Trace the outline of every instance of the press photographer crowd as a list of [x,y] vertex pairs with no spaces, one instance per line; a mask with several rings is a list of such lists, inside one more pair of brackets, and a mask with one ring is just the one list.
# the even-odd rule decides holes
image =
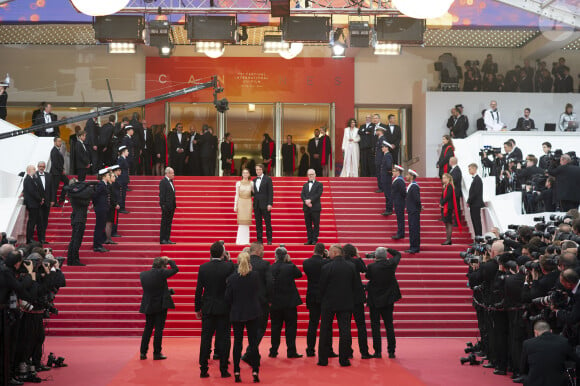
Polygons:
[[580,265],[577,258],[578,246],[580,242],[580,217],[577,210],[570,210],[563,216],[537,217],[535,227],[510,225],[508,230],[501,235],[497,230],[476,238],[472,247],[460,254],[469,268],[467,274],[469,285],[473,292],[473,305],[476,311],[481,340],[474,345],[469,342],[465,352],[469,355],[460,359],[462,364],[478,365],[487,362],[483,367],[494,369],[494,374],[503,375],[512,374],[513,382],[531,385],[575,385],[576,369],[579,363],[580,343],[580,275]]
[[54,299],[60,288],[66,286],[65,277],[61,269],[65,258],[53,256],[51,249],[42,247],[38,242],[16,247],[16,240],[7,238],[3,232],[0,248],[0,385],[21,385],[25,382],[38,383],[46,379],[39,374],[55,367],[66,367],[63,357],[56,357],[52,352],[47,356],[44,350],[45,328],[48,318],[59,313],[54,304]]

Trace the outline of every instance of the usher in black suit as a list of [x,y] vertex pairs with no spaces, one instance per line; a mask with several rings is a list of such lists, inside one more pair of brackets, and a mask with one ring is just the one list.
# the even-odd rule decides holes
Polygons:
[[[63,184],[63,188],[68,185],[69,180],[64,172],[64,158],[62,154],[58,148],[55,145],[51,150],[50,157],[51,167],[50,172],[52,188],[50,201],[57,203],[56,196],[59,185],[62,180]],[[64,202],[65,197],[65,193],[64,188],[61,193],[59,202]]]
[[484,206],[483,195],[483,184],[481,178],[476,174],[473,178],[469,191],[467,203],[469,205],[471,218],[473,225],[474,229],[474,233],[477,237],[482,235],[481,210]]
[[220,359],[220,369],[222,372],[227,371],[228,365],[230,334],[229,311],[229,306],[225,300],[226,282],[227,278],[234,272],[234,266],[232,262],[223,260],[219,258],[213,258],[208,262],[202,264],[199,269],[195,297],[195,312],[202,312],[202,330],[200,348],[199,363],[201,372],[207,372],[208,368],[208,361],[210,357],[212,338],[215,332],[216,339],[216,354],[218,354]]
[[[318,242],[321,210],[321,204],[320,200],[323,192],[323,184],[315,180],[316,181],[310,181],[304,184],[302,189],[301,196],[303,203],[303,209],[307,234],[307,242],[313,245]],[[311,207],[307,206],[305,202],[306,199],[311,199]]]
[[176,200],[174,184],[169,178],[165,177],[160,181],[159,188],[159,193],[160,205],[162,212],[160,230],[160,242],[164,242],[170,241],[170,237],[173,217],[176,207]]
[[168,308],[174,309],[175,306],[168,288],[167,279],[168,278],[178,273],[179,269],[174,261],[170,260],[167,262],[171,268],[162,267],[162,268],[153,267],[151,270],[140,273],[140,279],[143,290],[143,296],[139,312],[146,315],[146,323],[142,338],[140,352],[143,357],[147,352],[153,328],[155,328],[154,341],[154,358],[161,355],[162,347],[162,337]]
[[[253,181],[254,187],[254,201],[253,203],[255,220],[257,237],[257,242],[263,242],[263,230],[262,217],[266,225],[266,234],[268,243],[272,243],[271,211],[267,210],[268,205],[273,206],[273,186],[271,178],[264,174],[260,177],[256,177]],[[261,180],[259,188],[258,189],[257,180]]]
[[52,198],[52,179],[50,174],[37,172],[38,186],[44,200],[44,202],[40,208],[40,209],[42,236],[39,232],[39,241],[44,244],[45,238],[46,231],[48,224],[48,217],[49,217]]
[[23,201],[28,211],[28,218],[26,232],[26,244],[33,242],[34,229],[36,228],[40,242],[42,239],[42,230],[41,205],[43,198],[42,192],[38,185],[41,183],[36,175],[31,176],[26,174],[23,184]]
[[321,314],[321,299],[319,282],[323,265],[331,261],[325,259],[321,256],[315,254],[303,262],[303,270],[307,277],[307,282],[306,305],[309,311],[309,322],[307,334],[307,348],[306,350],[307,356],[315,356],[315,350],[316,340]]

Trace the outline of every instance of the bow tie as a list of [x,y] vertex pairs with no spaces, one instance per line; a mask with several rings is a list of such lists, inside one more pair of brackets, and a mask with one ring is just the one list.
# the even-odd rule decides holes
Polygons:
[[257,177],[257,180],[261,180],[263,178],[261,177]]
[[42,173],[40,174],[38,175],[42,177],[44,176],[44,173]]
[[313,181],[309,181],[310,184],[313,184],[315,182]]

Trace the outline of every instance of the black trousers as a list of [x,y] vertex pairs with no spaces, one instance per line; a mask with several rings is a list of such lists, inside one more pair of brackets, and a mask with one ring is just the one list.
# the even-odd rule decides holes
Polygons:
[[233,357],[234,373],[240,373],[240,366],[241,354],[243,346],[243,340],[244,328],[247,332],[248,342],[248,346],[246,353],[249,362],[254,372],[258,372],[260,364],[260,357],[258,349],[259,344],[257,336],[259,320],[256,319],[248,321],[234,321],[232,324],[234,334],[233,353]]
[[369,350],[367,338],[367,330],[365,316],[364,307],[364,303],[358,303],[354,305],[353,314],[354,319],[357,327],[359,349],[361,354],[368,354]]
[[307,238],[308,242],[314,244],[318,242],[320,222],[321,211],[315,211],[305,210],[304,213],[305,222],[307,234]]
[[387,174],[382,174],[381,178],[382,188],[385,199],[385,211],[390,212],[394,211],[393,210],[392,189],[392,174],[390,173],[385,173]]
[[510,359],[514,372],[519,374],[523,373],[520,367],[523,343],[527,338],[525,322],[522,317],[523,311],[519,310],[515,310],[511,311],[507,311],[509,330],[509,347]]
[[75,262],[80,262],[79,252],[86,226],[85,222],[72,223],[72,230],[71,239],[68,247],[67,260],[68,263]]
[[375,156],[375,165],[374,163],[375,169],[375,175],[377,179],[377,183],[378,187],[379,190],[383,190],[382,176],[381,175],[380,171],[381,167],[380,163],[377,163],[378,160],[377,160]]
[[38,366],[41,364],[42,357],[43,353],[43,346],[45,339],[45,331],[43,323],[43,314],[32,314],[32,321],[33,327],[32,331],[29,331],[33,338],[31,347],[32,351],[31,359],[33,365]]
[[214,176],[215,174],[215,169],[214,164],[211,158],[201,158],[201,165],[202,175],[205,176]]
[[202,174],[201,165],[201,161],[198,152],[193,152],[195,153],[189,155],[188,164],[188,169],[187,174],[193,176],[201,176]]
[[26,230],[26,242],[31,243],[34,239],[34,230],[37,229],[38,237],[39,241],[42,240],[42,228],[41,208],[27,208],[28,212],[28,218]]
[[348,363],[350,355],[352,351],[351,320],[352,311],[332,311],[323,307],[321,311],[321,322],[318,361],[321,364],[327,364],[331,345],[332,347],[332,325],[335,315],[337,320],[339,331],[339,362],[342,364]]
[[126,198],[128,186],[128,184],[120,184],[119,195],[119,204],[120,210],[125,210],[126,208]]
[[474,228],[474,232],[476,236],[481,236],[482,234],[481,210],[481,208],[477,207],[474,207],[470,206],[470,214],[472,222]]
[[393,315],[394,305],[389,305],[389,306],[378,308],[374,307],[370,307],[370,316],[373,341],[373,346],[375,354],[382,354],[381,329],[380,322],[382,318],[386,330],[388,346],[388,353],[394,353],[396,348],[396,341],[393,320]]
[[212,338],[215,333],[215,350],[220,359],[220,371],[226,371],[228,367],[229,352],[230,346],[230,325],[228,315],[203,315],[202,320],[202,325],[199,360],[199,363],[201,371],[208,371],[208,361],[210,357]]
[[99,155],[98,151],[95,151],[92,146],[87,146],[87,150],[89,153],[91,161],[92,166],[91,166],[90,170],[92,174],[96,174],[101,167],[101,165],[99,159]]
[[76,171],[78,181],[82,182],[86,180],[86,176],[88,171],[88,168],[77,168]]
[[395,206],[395,211],[397,222],[397,236],[400,237],[404,237],[405,233],[405,220],[404,211],[405,209],[403,204],[402,207],[398,207],[395,203],[394,208]]
[[262,209],[259,207],[254,207],[254,212],[256,228],[257,238],[258,243],[263,241],[263,228],[262,219],[264,220],[266,227],[266,232],[267,240],[271,242],[272,240],[271,212],[266,209]]
[[182,154],[176,154],[170,158],[170,166],[174,169],[175,173],[175,175],[182,176],[184,175],[185,170],[185,157],[186,157],[185,153],[180,153]]
[[408,211],[409,238],[410,242],[410,249],[416,251],[420,251],[420,212],[415,212],[409,213]]
[[561,200],[560,202],[562,210],[562,211],[566,212],[572,209],[578,209],[579,203],[578,201]]
[[374,149],[370,148],[365,149],[361,149],[360,154],[361,173],[361,177],[371,177],[375,175],[374,170]]
[[285,325],[285,335],[287,350],[287,355],[292,355],[297,353],[296,346],[297,322],[297,308],[295,307],[273,310],[270,311],[271,327],[271,345],[270,354],[277,355],[279,346],[280,346],[282,326]]
[[93,238],[93,249],[101,248],[106,240],[105,228],[106,224],[107,217],[107,213],[105,210],[102,214],[101,211],[95,211],[95,224]]
[[508,354],[508,329],[509,327],[507,315],[505,311],[490,311],[492,327],[489,331],[489,338],[491,359],[495,362],[496,369],[507,370]]
[[152,175],[152,155],[150,150],[148,149],[143,149],[140,159],[142,172],[143,175]]
[[51,201],[55,203],[60,202],[64,202],[65,198],[65,192],[62,188],[59,200],[57,202],[56,197],[60,182],[63,182],[63,188],[68,185],[69,181],[68,177],[64,174],[51,174],[52,189],[51,196]]
[[307,307],[309,311],[309,321],[307,333],[307,354],[314,354],[315,352],[316,341],[318,328],[320,323],[321,313],[321,303],[308,303]]
[[172,225],[172,221],[174,216],[175,209],[162,209],[161,221],[160,228],[160,241],[169,241],[170,239]]
[[160,312],[151,314],[146,314],[146,322],[141,342],[140,353],[145,355],[148,351],[148,348],[153,330],[155,329],[153,346],[154,350],[154,355],[159,355],[162,351],[162,340],[163,332],[167,315],[167,309]]
[[42,237],[39,233],[39,240],[41,241],[45,241],[47,226],[48,228],[48,222],[50,211],[50,203],[46,203],[42,205],[40,209],[41,225],[42,233]]

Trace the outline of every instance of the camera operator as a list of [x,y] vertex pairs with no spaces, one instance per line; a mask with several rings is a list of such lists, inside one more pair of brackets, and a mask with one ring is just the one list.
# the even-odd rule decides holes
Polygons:
[[[556,201],[553,186],[554,186],[555,178],[553,177],[548,177],[544,183],[544,190],[534,184],[529,186],[528,194],[531,195],[530,202],[530,206],[534,208],[536,213],[544,211],[547,212],[554,212],[556,209]],[[537,204],[541,203],[541,205]]]
[[571,157],[567,154],[563,154],[560,158],[560,166],[548,170],[548,173],[556,178],[556,195],[562,210],[567,211],[571,209],[578,209],[580,202],[580,167],[571,164]]
[[534,177],[546,174],[545,173],[544,170],[538,167],[537,164],[538,163],[537,159],[534,155],[530,154],[526,157],[526,162],[524,168],[522,164],[518,164],[518,173],[519,181],[523,184],[531,184]]
[[[484,173],[483,176],[487,176],[486,175],[499,177],[503,168],[503,160],[497,155],[501,154],[501,148],[496,148],[489,146],[485,146],[480,149],[479,155],[481,158],[481,162],[483,167],[488,169],[486,174],[484,169]],[[497,178],[496,181],[497,184]]]

